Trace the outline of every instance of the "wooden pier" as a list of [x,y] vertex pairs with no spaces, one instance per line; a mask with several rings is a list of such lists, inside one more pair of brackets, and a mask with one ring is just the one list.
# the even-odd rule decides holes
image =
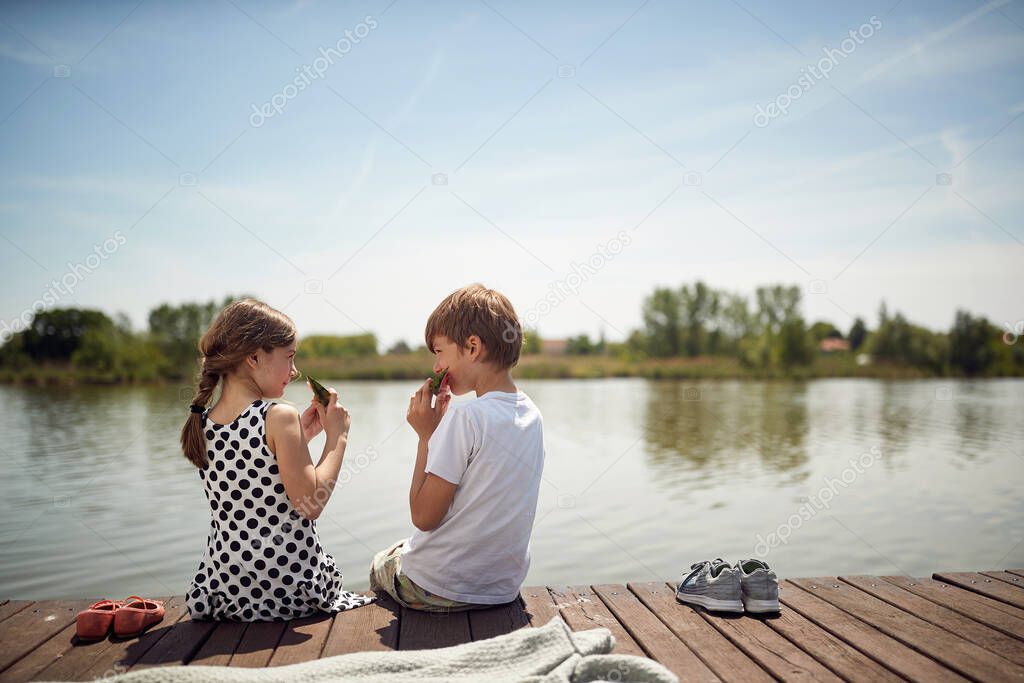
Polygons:
[[768,618],[716,615],[676,603],[671,583],[524,588],[519,602],[486,610],[435,616],[401,609],[388,599],[352,611],[285,622],[230,623],[190,621],[181,596],[166,596],[166,619],[137,638],[78,644],[74,635],[76,613],[98,599],[25,601],[0,599],[0,681],[51,680],[89,680],[146,667],[195,664],[240,667],[273,667],[358,651],[438,648],[493,637],[522,627],[541,625],[559,613],[574,631],[606,626],[616,636],[616,652],[652,657],[686,680],[759,681],[781,680],[918,681],[1024,681],[1024,569],[975,573],[939,572],[928,578],[858,576],[793,579],[781,583],[782,614]]

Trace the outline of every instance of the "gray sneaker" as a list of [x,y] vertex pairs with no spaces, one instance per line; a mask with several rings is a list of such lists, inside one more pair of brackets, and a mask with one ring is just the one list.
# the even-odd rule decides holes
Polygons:
[[683,603],[701,606],[708,610],[743,613],[743,605],[739,571],[729,565],[720,558],[714,560],[696,563],[691,566],[691,573],[684,578],[677,587],[676,599]]
[[771,613],[780,611],[778,579],[774,571],[763,561],[756,559],[748,559],[737,562],[735,566],[739,576],[742,593],[742,602],[746,611],[752,613]]

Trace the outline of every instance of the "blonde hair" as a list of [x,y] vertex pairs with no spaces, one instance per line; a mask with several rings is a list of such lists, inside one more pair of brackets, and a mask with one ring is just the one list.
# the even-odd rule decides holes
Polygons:
[[[252,299],[241,299],[225,307],[202,336],[198,345],[200,365],[192,404],[206,407],[221,379],[237,367],[251,354],[260,349],[268,351],[291,344],[296,338],[296,327],[288,316],[260,301]],[[182,428],[180,440],[185,457],[197,467],[202,468],[208,465],[201,413],[191,413]]]
[[499,292],[485,287],[478,282],[456,290],[444,299],[431,314],[426,324],[425,338],[428,349],[432,349],[434,336],[443,335],[461,347],[465,347],[470,336],[477,335],[481,340],[486,350],[484,360],[505,369],[515,366],[519,360],[523,338],[523,331],[517,315],[509,299]]

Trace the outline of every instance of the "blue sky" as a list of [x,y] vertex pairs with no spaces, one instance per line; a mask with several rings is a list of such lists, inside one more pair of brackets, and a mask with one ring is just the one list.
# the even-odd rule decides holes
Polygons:
[[[808,319],[827,318],[846,330],[856,314],[874,322],[880,300],[931,328],[946,329],[960,306],[1002,323],[1021,319],[1024,120],[1024,5],[1008,1],[820,3],[700,2],[545,3],[481,2],[256,3],[252,2],[174,3],[136,0],[128,3],[4,4],[0,9],[0,316],[10,324],[63,278],[70,284],[54,303],[126,312],[139,327],[153,305],[250,292],[292,315],[303,334],[375,331],[383,343],[420,340],[426,315],[452,289],[475,280],[500,289],[549,338],[584,332],[620,339],[640,324],[640,301],[655,287],[695,281],[748,294],[759,284],[780,282],[802,286]],[[287,87],[319,58],[322,76],[293,91]],[[789,97],[787,113],[756,120],[755,113]],[[834,56],[828,77],[807,75],[828,51]],[[276,98],[280,110],[261,120],[252,114]]]

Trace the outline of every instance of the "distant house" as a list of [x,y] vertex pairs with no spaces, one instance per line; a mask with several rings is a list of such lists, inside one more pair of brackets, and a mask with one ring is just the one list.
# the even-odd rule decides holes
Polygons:
[[564,339],[541,339],[541,353],[548,355],[564,355],[566,352],[568,344],[568,340]]
[[819,350],[824,353],[830,353],[840,351],[850,351],[850,346],[848,341],[844,339],[831,337],[826,337],[819,342]]

